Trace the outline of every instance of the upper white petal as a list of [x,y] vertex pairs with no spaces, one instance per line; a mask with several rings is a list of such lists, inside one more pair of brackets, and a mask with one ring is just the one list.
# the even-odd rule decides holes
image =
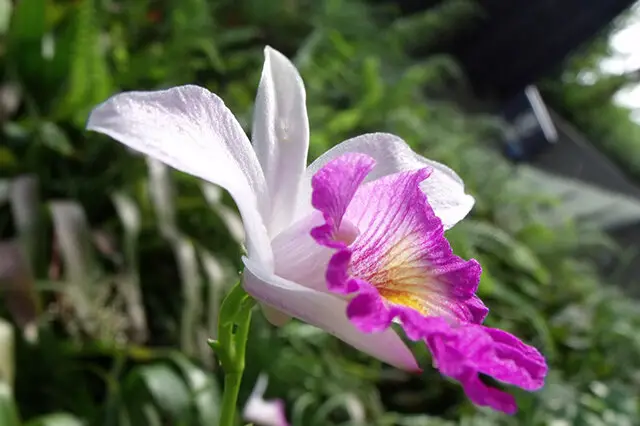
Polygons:
[[[330,160],[348,152],[356,152],[366,154],[376,159],[376,165],[372,172],[368,175],[366,181],[374,180],[386,175],[409,170],[431,167],[434,171],[421,185],[435,213],[442,221],[445,229],[451,228],[471,211],[475,201],[473,197],[465,193],[463,181],[454,171],[442,164],[423,157],[414,152],[402,139],[394,135],[385,133],[373,133],[359,136],[340,143],[322,155],[307,168],[307,182],[324,165]],[[306,189],[310,191],[308,183]],[[307,201],[310,193],[307,192]]]
[[263,304],[267,304],[283,312],[324,330],[356,348],[377,358],[391,365],[405,370],[414,371],[419,368],[412,353],[392,328],[380,333],[366,334],[356,329],[346,316],[346,307],[348,302],[334,295],[314,290],[277,276],[264,269],[261,265],[247,258],[242,258],[246,267],[243,280],[244,287],[248,293]]
[[87,128],[107,135],[135,150],[158,160],[176,169],[218,185],[228,190],[237,204],[243,220],[247,236],[246,244],[249,256],[272,268],[273,260],[269,239],[260,212],[269,210],[269,203],[265,180],[258,161],[248,139],[240,125],[221,99],[204,88],[188,85],[160,91],[144,92],[126,92],[112,97],[94,109],[89,118]]
[[305,172],[309,141],[309,127],[306,106],[306,96],[303,82],[296,68],[284,55],[269,47],[265,47],[265,60],[255,105],[252,134],[252,142],[265,175],[272,203],[266,223],[270,235],[274,236],[289,224],[295,212],[300,185]]

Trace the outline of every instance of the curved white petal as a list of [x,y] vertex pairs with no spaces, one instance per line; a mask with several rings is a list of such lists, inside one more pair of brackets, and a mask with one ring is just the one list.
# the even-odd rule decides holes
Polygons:
[[271,198],[271,210],[266,221],[269,233],[273,236],[288,225],[294,214],[301,182],[305,172],[309,141],[309,127],[306,106],[306,97],[303,82],[294,65],[283,54],[269,47],[265,47],[265,60],[255,105],[252,134],[252,142],[265,175]]
[[133,149],[158,160],[174,168],[225,188],[235,200],[242,216],[247,236],[246,244],[249,256],[271,267],[272,257],[269,239],[260,212],[268,210],[268,197],[264,178],[254,151],[240,125],[221,99],[204,88],[188,85],[160,91],[144,92],[126,92],[112,97],[94,109],[89,118],[87,128],[107,135]]
[[261,302],[317,327],[335,336],[359,350],[369,354],[393,366],[406,370],[415,371],[419,368],[413,355],[394,330],[390,328],[381,333],[369,334],[362,333],[355,328],[346,316],[346,308],[347,302],[333,295],[316,291],[274,275],[250,259],[242,258],[246,267],[243,282],[244,287],[248,293]]
[[437,216],[442,220],[445,229],[451,228],[471,211],[475,201],[473,197],[465,193],[463,182],[455,172],[443,164],[424,158],[416,153],[400,138],[394,135],[385,133],[373,133],[359,136],[340,143],[322,155],[307,168],[307,180],[325,164],[330,160],[348,152],[354,152],[366,154],[376,159],[376,165],[372,172],[368,175],[366,181],[374,180],[386,175],[392,174],[400,171],[413,170],[430,166],[433,170],[431,176],[424,181],[421,186]]

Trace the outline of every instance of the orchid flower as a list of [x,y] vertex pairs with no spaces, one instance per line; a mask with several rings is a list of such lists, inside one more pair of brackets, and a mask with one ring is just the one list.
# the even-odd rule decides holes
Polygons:
[[290,426],[285,415],[285,410],[284,403],[281,399],[265,400],[264,397],[268,384],[268,376],[262,372],[258,378],[250,395],[244,407],[242,415],[243,419],[252,423],[257,426]]
[[243,283],[245,290],[262,305],[266,318],[277,326],[293,317],[325,330],[354,347],[393,366],[410,371],[420,371],[415,358],[391,325],[400,324],[409,339],[425,342],[433,355],[435,367],[443,374],[459,381],[473,403],[512,413],[516,408],[513,396],[483,383],[480,373],[530,391],[541,388],[548,368],[540,353],[504,331],[481,326],[488,310],[476,294],[482,267],[474,260],[463,260],[454,254],[443,233],[469,214],[475,200],[465,192],[462,180],[450,168],[416,154],[400,137],[384,133],[365,134],[340,143],[306,167],[309,138],[305,88],[296,67],[282,54],[267,46],[255,107],[251,143],[232,113],[218,96],[200,87],[189,85],[158,91],[121,93],[98,106],[89,117],[88,129],[106,134],[135,150],[179,170],[225,188],[237,204],[246,232]]

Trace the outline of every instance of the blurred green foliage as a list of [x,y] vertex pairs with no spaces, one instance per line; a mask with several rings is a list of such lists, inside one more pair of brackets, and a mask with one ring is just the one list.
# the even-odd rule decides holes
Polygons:
[[[256,314],[248,350],[248,369],[241,396],[245,399],[260,371],[271,376],[269,395],[284,397],[293,426],[358,425],[635,425],[640,415],[636,390],[640,384],[640,312],[638,306],[609,287],[594,265],[592,256],[614,250],[603,235],[558,216],[554,201],[517,183],[518,172],[487,143],[497,136],[499,123],[491,117],[466,115],[446,100],[447,91],[464,89],[464,80],[452,59],[434,54],[418,61],[406,53],[422,36],[426,44],[474,16],[476,8],[465,0],[451,0],[421,15],[400,18],[388,7],[380,8],[355,0],[304,1],[215,0],[96,1],[0,0],[0,280],[3,318],[0,348],[0,425],[131,425],[216,425],[220,375],[205,339],[215,335],[218,303],[237,275],[242,228],[233,206],[221,190],[132,155],[117,143],[83,130],[88,110],[118,90],[161,88],[184,83],[198,83],[221,95],[247,129],[261,67],[263,46],[268,43],[292,57],[305,79],[312,134],[312,157],[350,136],[370,131],[386,131],[400,135],[418,151],[457,169],[478,201],[472,216],[447,234],[460,256],[478,258],[484,269],[480,292],[492,311],[489,324],[505,328],[540,348],[549,358],[552,370],[545,389],[532,395],[517,391],[520,413],[513,418],[472,407],[457,386],[428,368],[421,377],[390,369],[312,327],[295,322],[277,330]],[[430,362],[426,349],[418,344],[415,349],[424,366]]]
[[543,87],[545,97],[556,110],[573,123],[601,150],[627,174],[636,181],[640,180],[640,126],[632,117],[634,110],[615,101],[617,96],[622,90],[635,88],[640,82],[640,69],[629,69],[624,71],[612,72],[603,66],[603,62],[614,58],[619,60],[624,58],[623,54],[617,52],[611,42],[615,34],[637,21],[640,8],[636,5],[602,31],[595,40],[586,44],[570,57],[560,73],[544,82]]

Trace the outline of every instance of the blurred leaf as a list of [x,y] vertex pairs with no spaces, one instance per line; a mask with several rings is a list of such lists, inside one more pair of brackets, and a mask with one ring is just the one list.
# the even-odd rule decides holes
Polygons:
[[[436,41],[455,29],[456,25],[462,25],[478,13],[479,7],[475,2],[467,0],[452,0],[440,3],[435,7],[406,16],[396,20],[390,30],[393,38],[398,38],[409,47],[415,46],[425,49],[434,44]],[[414,37],[417,34],[421,34],[419,38]]]
[[157,412],[160,419],[177,425],[188,416],[190,407],[191,397],[188,387],[178,373],[168,365],[159,363],[137,367],[128,374],[124,383],[124,390],[130,416],[134,425],[147,424],[147,415],[145,411],[151,409],[144,403],[148,401],[153,404],[153,410]]
[[[18,110],[22,101],[22,91],[19,85],[11,81],[9,81],[0,85],[0,123],[8,119],[11,119]],[[2,8],[1,3],[6,0],[0,0],[0,10]]]
[[179,237],[173,242],[173,247],[180,275],[182,286],[183,303],[181,319],[181,330],[180,334],[181,342],[181,349],[187,354],[194,355],[196,350],[194,340],[198,337],[197,332],[197,327],[199,319],[203,309],[202,299],[201,295],[202,291],[202,284],[196,252],[192,242],[183,237]]
[[8,322],[0,318],[0,382],[3,386],[7,386],[10,390],[13,386],[15,376],[14,347],[14,339],[15,341],[13,326]]
[[89,110],[99,103],[107,99],[113,91],[113,85],[106,60],[104,40],[100,36],[100,29],[97,8],[97,0],[79,0],[74,4],[75,10],[75,30],[71,60],[68,73],[67,88],[59,106],[58,111],[61,118],[71,117],[81,128],[85,123]]
[[157,218],[159,228],[163,237],[171,241],[177,237],[177,232],[174,189],[170,174],[170,169],[162,163],[152,158],[147,158],[147,164],[149,172],[149,190]]
[[0,425],[5,426],[20,426],[20,422],[18,414],[13,398],[11,389],[7,383],[0,381]]
[[2,36],[6,33],[9,28],[12,10],[12,5],[11,0],[0,0],[0,36]]
[[10,181],[7,179],[0,179],[0,206],[1,206],[9,200],[10,196]]
[[39,124],[39,137],[41,138],[43,145],[48,147],[60,154],[65,155],[70,155],[74,153],[74,149],[69,139],[62,129],[54,123],[46,121]]
[[7,39],[7,57],[11,64],[13,70],[20,81],[31,90],[36,89],[31,85],[39,83],[38,77],[46,67],[46,61],[41,52],[43,39],[47,30],[46,11],[46,0],[22,0],[16,3],[10,22],[10,26]]
[[511,265],[525,272],[529,273],[542,284],[549,284],[550,280],[550,274],[533,252],[528,247],[516,240],[507,233],[499,228],[483,222],[475,221],[468,221],[462,224],[469,236],[469,238],[473,238],[478,247],[500,256]]
[[219,421],[220,409],[220,392],[217,381],[200,368],[196,366],[183,355],[175,354],[171,359],[176,365],[181,372],[189,386],[192,395],[193,407],[195,411],[194,418],[196,424],[205,425],[215,424]]
[[[4,147],[0,147],[0,167],[4,169],[9,169],[15,166],[17,162],[16,158],[13,154],[8,148]],[[0,195],[0,200],[2,200],[2,195]]]
[[19,245],[14,242],[4,242],[0,241],[0,291],[4,299],[8,309],[16,323],[21,327],[27,341],[33,342],[37,337],[38,333],[36,321],[39,310],[39,304],[38,297],[35,291],[34,281],[27,261]]
[[46,22],[46,0],[21,0],[16,6],[11,21],[11,27],[9,37],[11,43],[19,43],[25,40],[35,40],[39,41],[45,32]]
[[40,205],[39,184],[36,176],[30,175],[22,175],[11,180],[10,193],[11,209],[19,240],[25,255],[28,267],[34,272],[38,270],[38,266],[43,257],[39,251],[43,248],[39,246],[40,234]]
[[207,328],[210,339],[217,339],[218,320],[219,310],[225,290],[228,286],[230,276],[227,272],[225,266],[213,255],[204,249],[200,249],[198,253],[209,284],[209,302],[207,306],[208,324]]
[[176,219],[174,187],[171,179],[170,170],[167,166],[154,159],[148,158],[147,161],[150,179],[149,184],[150,193],[157,216],[161,234],[169,241],[172,246],[177,264],[182,286],[183,305],[181,318],[180,347],[186,354],[195,355],[197,346],[193,342],[198,337],[197,326],[203,308],[201,295],[202,285],[196,252],[192,242],[180,234],[177,227]]
[[512,290],[500,283],[495,282],[495,293],[496,297],[501,299],[506,302],[512,307],[518,310],[519,314],[528,321],[537,333],[544,346],[541,350],[547,358],[552,359],[557,355],[557,348],[548,324],[544,317],[535,307],[532,303],[518,293]]
[[140,286],[138,264],[138,239],[140,231],[141,221],[139,210],[133,199],[122,193],[116,193],[111,196],[118,215],[125,231],[124,240],[125,261],[126,263],[125,276],[119,281],[120,285],[120,289],[125,299],[128,313],[131,319],[131,323],[133,328],[133,340],[138,343],[146,341],[148,337],[147,328],[147,323],[142,294]]
[[337,134],[341,134],[346,132],[350,129],[357,127],[362,119],[363,110],[357,109],[351,109],[335,113],[333,118],[327,123],[327,129],[331,132]]
[[81,290],[89,288],[96,275],[96,265],[94,260],[91,234],[84,210],[79,203],[72,201],[55,201],[50,203],[50,208],[53,220],[55,235],[63,258],[67,279]]
[[228,207],[222,203],[222,194],[223,190],[218,186],[204,182],[201,187],[206,200],[210,206],[219,216],[236,242],[240,243],[244,242],[245,235],[244,226],[240,217],[236,211]]
[[86,423],[82,421],[76,417],[70,414],[64,413],[55,413],[42,416],[37,418],[26,423],[25,426],[86,426]]

